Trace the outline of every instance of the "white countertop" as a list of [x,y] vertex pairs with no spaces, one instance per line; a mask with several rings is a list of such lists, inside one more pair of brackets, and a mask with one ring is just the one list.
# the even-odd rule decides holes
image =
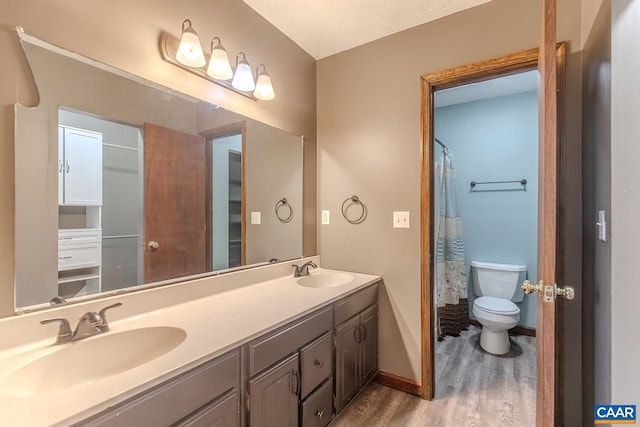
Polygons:
[[[378,280],[379,276],[356,273],[349,273],[355,278],[349,283],[337,287],[313,288],[299,286],[291,275],[249,285],[110,322],[111,334],[133,329],[155,326],[171,326],[183,329],[187,334],[182,344],[165,354],[133,369],[89,383],[75,385],[55,392],[25,397],[0,395],[0,424],[15,426],[68,425],[116,404],[146,389],[250,341],[255,338],[369,285]],[[46,339],[9,349],[0,354],[0,380],[16,369],[34,359],[59,348],[53,344],[54,336]],[[93,360],[76,360],[77,364],[97,364],[104,355],[97,354]],[[311,275],[334,271],[320,268],[311,270]]]

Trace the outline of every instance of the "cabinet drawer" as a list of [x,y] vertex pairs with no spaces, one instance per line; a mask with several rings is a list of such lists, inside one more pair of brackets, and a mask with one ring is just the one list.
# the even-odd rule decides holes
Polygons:
[[239,383],[239,353],[235,351],[213,361],[209,362],[134,398],[123,404],[80,424],[80,425],[99,426],[167,426],[183,418],[233,387],[237,387]]
[[378,286],[379,282],[378,282],[358,292],[339,301],[335,305],[335,324],[339,325],[378,301]]
[[331,375],[332,367],[332,337],[331,333],[327,333],[302,349],[300,353],[301,372],[302,380],[301,397],[304,398],[328,377]]
[[301,404],[302,422],[302,427],[324,427],[328,425],[332,418],[332,395],[333,383],[332,379],[330,379],[311,395]]
[[75,244],[96,243],[100,243],[102,235],[101,229],[70,229],[68,230],[58,230],[58,245],[71,245]]
[[99,266],[101,263],[101,243],[87,243],[85,244],[64,245],[58,247],[58,270],[60,271],[91,267]]
[[285,327],[249,343],[249,376],[253,376],[268,367],[272,365],[316,338],[332,330],[332,312],[331,307],[327,307],[307,317],[285,326]]

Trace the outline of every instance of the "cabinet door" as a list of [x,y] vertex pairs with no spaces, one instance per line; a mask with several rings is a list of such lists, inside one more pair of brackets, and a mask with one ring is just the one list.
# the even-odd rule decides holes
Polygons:
[[336,328],[336,411],[339,412],[358,391],[360,382],[359,365],[360,329],[360,322],[359,315],[345,322]]
[[360,315],[361,329],[361,362],[362,366],[361,373],[361,386],[375,375],[377,371],[378,345],[378,305],[374,306],[366,310]]
[[63,206],[64,202],[64,180],[65,176],[64,159],[64,127],[58,127],[58,204]]
[[217,400],[187,420],[184,420],[177,425],[181,427],[238,427],[240,422],[239,413],[239,398],[237,390],[234,390],[226,396]]
[[70,128],[64,128],[64,204],[84,206],[102,204],[102,135],[99,133]]
[[298,357],[297,353],[255,378],[250,380],[249,386],[250,400],[250,427],[288,427],[294,427],[298,425],[298,397],[300,386],[300,379],[298,369]]

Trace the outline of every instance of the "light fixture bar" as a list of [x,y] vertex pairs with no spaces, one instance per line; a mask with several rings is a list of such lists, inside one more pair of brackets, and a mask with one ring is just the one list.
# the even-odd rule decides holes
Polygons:
[[[259,99],[254,96],[252,92],[244,92],[233,87],[230,81],[218,80],[211,77],[206,73],[206,68],[196,68],[183,65],[176,58],[177,51],[180,41],[167,33],[162,33],[161,42],[161,52],[163,59],[179,67],[216,84],[255,101]],[[205,58],[208,64],[211,56],[204,52]]]

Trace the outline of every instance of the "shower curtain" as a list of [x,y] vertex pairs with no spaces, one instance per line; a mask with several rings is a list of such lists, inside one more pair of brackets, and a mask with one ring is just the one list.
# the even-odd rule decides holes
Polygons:
[[446,335],[458,336],[462,330],[467,329],[469,323],[467,281],[465,267],[462,219],[459,215],[457,206],[456,183],[456,173],[453,161],[453,155],[450,150],[445,148],[437,165],[436,196],[436,214],[436,223],[437,237],[434,268],[437,324],[439,341]]

